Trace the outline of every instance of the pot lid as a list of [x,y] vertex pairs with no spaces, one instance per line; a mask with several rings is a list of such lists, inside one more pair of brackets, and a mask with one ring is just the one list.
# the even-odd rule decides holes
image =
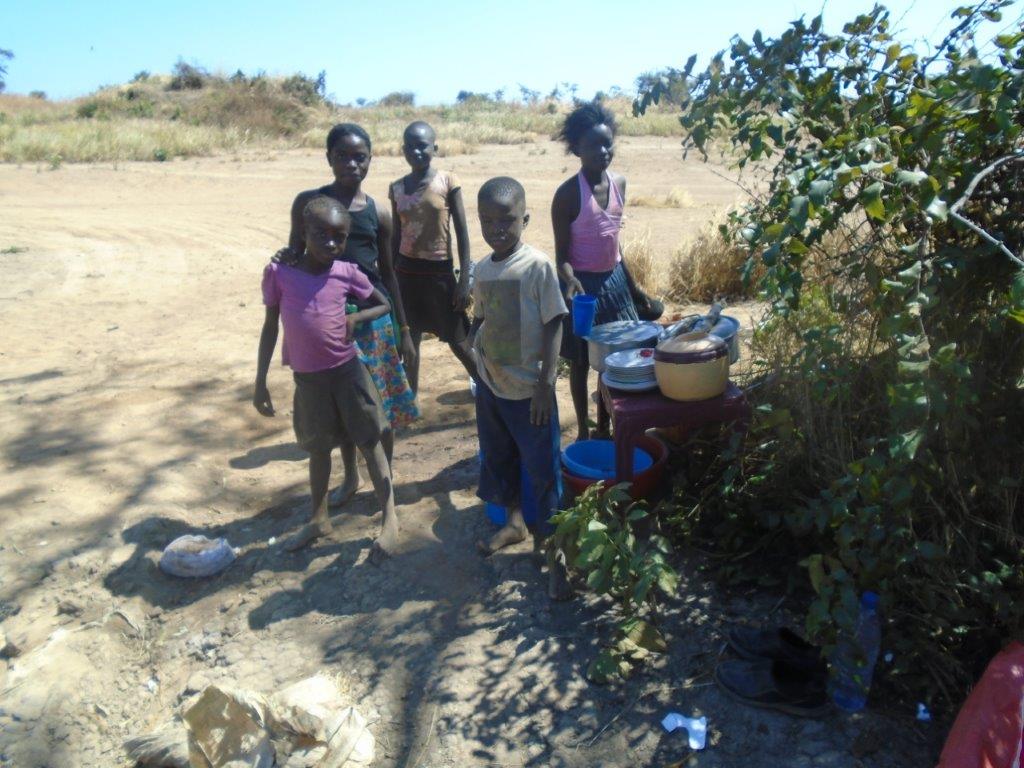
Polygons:
[[657,338],[661,330],[661,326],[656,323],[648,321],[621,320],[594,326],[587,337],[589,341],[606,344],[632,344],[639,347]]
[[703,332],[694,332],[681,335],[664,341],[658,344],[655,350],[654,356],[657,361],[676,363],[693,363],[710,361],[728,355],[728,344],[720,337]]

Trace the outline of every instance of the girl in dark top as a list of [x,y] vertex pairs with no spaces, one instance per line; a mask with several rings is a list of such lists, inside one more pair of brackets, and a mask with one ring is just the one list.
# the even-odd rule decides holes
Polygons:
[[[370,166],[372,144],[369,135],[360,125],[343,123],[334,126],[327,135],[327,159],[335,178],[332,184],[299,193],[292,205],[289,250],[292,255],[301,254],[305,247],[302,211],[311,198],[323,195],[336,199],[348,210],[352,223],[345,250],[339,258],[357,265],[375,287],[389,299],[401,331],[396,335],[391,315],[386,315],[370,323],[364,323],[357,327],[356,340],[360,353],[380,394],[391,428],[382,439],[390,466],[393,453],[393,429],[410,423],[419,416],[414,393],[409,385],[402,360],[412,361],[415,355],[391,259],[392,222],[389,207],[379,208],[374,200],[360,188]],[[354,494],[360,483],[354,446],[344,442],[341,446],[344,468],[344,483],[331,496],[332,505],[340,505]]]

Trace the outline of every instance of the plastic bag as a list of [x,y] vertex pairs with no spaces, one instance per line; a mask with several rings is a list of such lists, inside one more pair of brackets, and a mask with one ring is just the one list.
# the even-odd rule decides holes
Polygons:
[[167,545],[162,554],[159,563],[160,570],[171,575],[181,577],[209,577],[227,568],[235,559],[235,552],[225,538],[212,539],[199,535],[182,535]]

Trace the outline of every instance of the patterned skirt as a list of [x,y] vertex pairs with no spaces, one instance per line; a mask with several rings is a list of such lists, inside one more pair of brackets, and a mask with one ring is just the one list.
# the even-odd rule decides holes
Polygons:
[[361,323],[356,327],[355,338],[360,356],[380,394],[385,414],[392,429],[408,425],[420,416],[414,393],[409,386],[403,363],[399,358],[397,340],[391,315],[389,314],[370,322]]

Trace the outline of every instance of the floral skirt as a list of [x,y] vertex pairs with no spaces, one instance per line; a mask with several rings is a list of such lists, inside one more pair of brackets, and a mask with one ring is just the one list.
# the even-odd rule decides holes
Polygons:
[[370,322],[361,323],[356,327],[355,338],[360,356],[380,394],[385,414],[392,428],[406,426],[420,416],[414,393],[409,386],[403,363],[399,359],[397,341],[390,313]]

